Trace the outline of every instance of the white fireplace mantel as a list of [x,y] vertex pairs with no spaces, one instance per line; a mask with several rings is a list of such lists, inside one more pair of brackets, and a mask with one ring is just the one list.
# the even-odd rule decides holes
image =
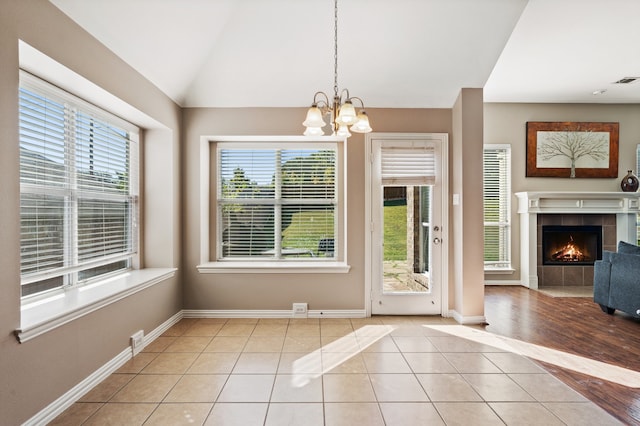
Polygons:
[[567,214],[616,214],[616,232],[618,241],[637,242],[636,219],[640,209],[640,193],[629,192],[519,192],[515,194],[518,199],[518,212],[520,216],[520,261],[521,285],[534,289],[538,289],[537,262],[537,215],[546,213]]

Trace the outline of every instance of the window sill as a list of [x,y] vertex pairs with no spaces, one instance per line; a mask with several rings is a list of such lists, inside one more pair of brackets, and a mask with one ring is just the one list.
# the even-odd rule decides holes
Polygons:
[[319,262],[314,262],[217,262],[210,262],[198,265],[197,268],[200,273],[229,273],[233,274],[244,273],[252,274],[273,273],[348,273],[350,269],[350,265],[342,262]]
[[68,290],[51,297],[24,304],[21,308],[21,327],[15,331],[17,339],[22,343],[108,305],[174,276],[176,268],[150,268],[149,269],[135,270],[126,273],[97,283]]
[[501,275],[513,274],[515,271],[515,269],[509,267],[507,268],[497,268],[485,267],[484,269],[484,273],[487,274],[503,274]]

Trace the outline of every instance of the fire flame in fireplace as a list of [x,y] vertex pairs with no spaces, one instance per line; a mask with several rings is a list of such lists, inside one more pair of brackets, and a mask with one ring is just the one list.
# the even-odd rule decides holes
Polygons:
[[555,252],[551,255],[551,260],[558,262],[580,262],[585,260],[585,255],[574,243],[573,237],[569,236],[570,240],[559,250]]

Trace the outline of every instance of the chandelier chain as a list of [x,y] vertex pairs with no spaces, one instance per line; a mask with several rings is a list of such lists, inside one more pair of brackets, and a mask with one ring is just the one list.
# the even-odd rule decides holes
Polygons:
[[[334,96],[331,100],[326,92],[320,91],[316,92],[314,96],[312,105],[307,112],[306,120],[302,123],[306,128],[304,136],[319,136],[325,134],[323,129],[327,124],[322,116],[326,115],[330,115],[330,124],[335,136],[347,138],[351,136],[350,130],[359,133],[368,133],[372,131],[368,118],[364,109],[364,104],[361,98],[355,97],[350,97],[348,89],[345,89],[339,94],[338,79],[338,0],[334,0]],[[362,107],[358,112],[353,104],[353,100],[357,100]]]
[[338,86],[338,0],[334,0],[334,96],[337,97],[339,89]]

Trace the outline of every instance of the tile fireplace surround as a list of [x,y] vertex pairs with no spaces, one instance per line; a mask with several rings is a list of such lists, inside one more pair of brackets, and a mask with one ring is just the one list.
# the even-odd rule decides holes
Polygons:
[[559,287],[593,286],[593,264],[586,265],[561,263],[553,265],[544,265],[543,243],[543,227],[548,226],[595,226],[600,228],[602,250],[615,251],[617,243],[616,222],[616,214],[565,214],[551,213],[538,214],[537,221],[537,268],[538,284],[540,288],[552,286]]
[[[615,224],[616,232],[614,246],[620,240],[633,243],[637,243],[636,218],[640,208],[640,193],[614,192],[519,192],[515,194],[518,199],[518,212],[520,216],[520,258],[521,284],[527,288],[537,289],[540,283],[538,275],[539,262],[538,257],[539,215],[551,214],[568,215],[601,215],[606,225],[606,215],[615,215]],[[604,249],[612,249],[610,242],[603,239]]]

